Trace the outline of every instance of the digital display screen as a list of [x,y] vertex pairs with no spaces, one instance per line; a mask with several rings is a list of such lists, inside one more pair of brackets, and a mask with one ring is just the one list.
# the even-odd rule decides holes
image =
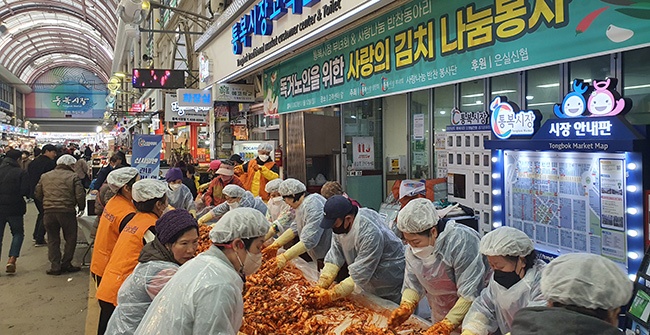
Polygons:
[[155,88],[176,89],[185,87],[185,79],[184,70],[154,69],[133,69],[132,82],[134,88]]

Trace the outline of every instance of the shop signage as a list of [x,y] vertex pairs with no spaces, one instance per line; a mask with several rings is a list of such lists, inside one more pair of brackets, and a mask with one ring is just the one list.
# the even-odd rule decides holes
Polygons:
[[563,118],[594,117],[613,116],[625,113],[631,109],[632,105],[632,100],[627,98],[623,98],[615,89],[618,80],[614,78],[608,78],[604,80],[593,80],[591,85],[587,84],[581,79],[575,79],[573,82],[573,90],[565,96],[562,103],[554,105],[554,112],[558,118]]
[[210,76],[211,61],[204,53],[200,53],[199,58],[199,78],[201,82],[206,82],[207,80]]
[[374,158],[375,158],[374,147],[374,142],[373,137],[353,137],[352,141],[353,149],[353,166],[355,170],[371,170],[375,169]]
[[225,102],[255,102],[255,92],[254,85],[242,84],[216,84],[217,95],[215,100]]
[[166,108],[165,109],[165,122],[186,122],[205,123],[207,119],[209,109],[205,108],[196,108],[192,107],[188,108],[184,108],[180,107],[177,100],[177,96],[173,94],[166,94],[165,97]]
[[130,112],[137,113],[141,113],[145,111],[145,105],[141,103],[133,103],[131,107],[131,108]]
[[178,106],[185,108],[193,108],[210,109],[213,105],[211,90],[192,89],[177,89],[178,102]]
[[452,108],[450,115],[451,121],[451,125],[446,127],[446,131],[483,131],[490,130],[489,117],[490,113],[486,111],[473,111],[469,112],[465,111],[462,111],[457,108]]
[[491,110],[490,122],[492,133],[499,139],[507,139],[513,136],[532,136],[539,127],[542,118],[541,113],[537,110],[533,110],[523,111],[513,102],[508,101],[506,97],[497,96],[490,104],[490,112]]
[[511,2],[506,6],[499,1],[482,0],[470,2],[448,1],[435,1],[429,0],[414,0],[340,35],[265,71],[265,77],[278,78],[263,89],[272,89],[278,98],[278,113],[283,113],[331,105],[442,85],[449,83],[565,61],[644,46],[650,43],[650,34],[641,33],[650,29],[650,21],[626,9],[625,4],[620,5],[568,0]]
[[160,155],[162,148],[162,135],[140,135],[138,134],[134,136],[132,155],[132,164],[134,168],[138,169],[141,179],[158,179],[159,175],[160,159]]
[[219,123],[220,122],[222,123],[229,122],[229,115],[230,111],[229,104],[225,103],[216,103],[215,106],[214,110],[215,116],[215,121]]
[[[245,161],[251,160],[256,158],[258,154],[258,148],[260,144],[265,143],[270,143],[274,149],[277,145],[276,141],[234,141],[233,146],[233,152],[241,157]],[[269,154],[271,157],[275,156],[273,152]]]

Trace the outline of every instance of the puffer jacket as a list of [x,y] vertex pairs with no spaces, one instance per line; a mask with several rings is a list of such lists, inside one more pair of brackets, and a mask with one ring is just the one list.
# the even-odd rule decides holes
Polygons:
[[29,182],[27,172],[21,169],[18,162],[11,158],[5,158],[0,165],[0,214],[3,216],[23,216],[26,212],[26,205],[23,197],[29,195]]
[[76,205],[80,211],[85,209],[85,191],[72,166],[62,165],[57,165],[55,169],[42,175],[36,187],[35,194],[36,199],[42,201],[45,212],[75,212]]

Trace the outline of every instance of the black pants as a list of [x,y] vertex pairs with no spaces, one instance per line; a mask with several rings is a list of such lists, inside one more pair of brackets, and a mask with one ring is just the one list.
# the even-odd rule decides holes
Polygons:
[[34,198],[34,202],[38,210],[38,214],[34,229],[33,235],[33,239],[35,240],[37,244],[45,244],[45,236],[46,232],[43,221],[44,211],[42,202]]
[[116,307],[111,303],[100,300],[98,300],[100,308],[100,314],[97,335],[104,335],[106,331],[107,325]]
[[[54,212],[55,213],[47,212],[44,217],[44,224],[46,228],[48,237],[48,257],[51,264],[51,270],[58,271],[72,267],[72,262],[76,246],[78,229],[75,212],[64,213]],[[65,242],[64,252],[62,257],[60,248],[61,242],[60,233],[62,229]]]

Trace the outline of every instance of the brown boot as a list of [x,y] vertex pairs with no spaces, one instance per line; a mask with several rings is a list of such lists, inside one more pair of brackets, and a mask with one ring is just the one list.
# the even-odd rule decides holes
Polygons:
[[18,259],[14,256],[10,256],[8,262],[6,266],[6,272],[9,273],[15,273],[16,269],[16,259]]

